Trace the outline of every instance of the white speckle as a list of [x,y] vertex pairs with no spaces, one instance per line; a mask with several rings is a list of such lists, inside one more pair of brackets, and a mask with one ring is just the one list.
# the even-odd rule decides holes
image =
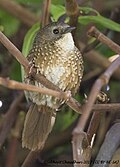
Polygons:
[[49,51],[49,54],[52,55],[52,53],[53,52]]
[[44,60],[47,60],[46,56],[45,58],[44,56]]
[[48,56],[50,55],[46,52],[45,55]]
[[[50,80],[52,82],[54,81],[54,84],[56,84],[56,86],[60,80],[60,78],[65,73],[65,70],[64,67],[61,66],[55,66],[51,68],[52,73],[51,74],[49,74],[49,69],[48,69],[45,71],[45,76],[47,76],[47,79]],[[49,68],[49,67],[48,68]]]
[[53,53],[56,53],[56,50],[53,50]]
[[3,104],[1,100],[0,101],[0,108],[1,108]]

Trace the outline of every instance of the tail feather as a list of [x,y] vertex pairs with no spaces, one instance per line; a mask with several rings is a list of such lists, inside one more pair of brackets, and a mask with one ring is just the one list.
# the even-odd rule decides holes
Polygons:
[[28,148],[33,151],[42,149],[48,136],[51,131],[55,121],[55,115],[54,110],[51,109],[45,106],[38,106],[35,104],[33,104],[30,108],[26,116],[25,120],[23,133],[22,138],[22,146]]

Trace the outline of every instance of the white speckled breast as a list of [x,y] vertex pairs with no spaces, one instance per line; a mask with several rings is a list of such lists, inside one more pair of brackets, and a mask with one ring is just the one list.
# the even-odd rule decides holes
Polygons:
[[[37,68],[37,73],[41,73],[42,74],[49,80],[56,85],[59,86],[60,89],[64,91],[66,90],[70,90],[74,94],[77,90],[80,84],[81,79],[83,74],[83,63],[80,51],[74,46],[74,42],[72,38],[71,33],[68,33],[62,38],[58,41],[54,42],[35,45],[34,46],[30,53],[28,57],[28,60],[32,62]],[[60,100],[51,96],[45,95],[40,94],[36,92],[30,92],[26,95],[28,95],[30,100],[31,100],[38,105],[45,105],[50,107],[56,109],[60,106]],[[42,85],[36,81],[31,81],[31,80],[27,78],[26,81],[27,83],[32,84],[43,87],[43,85]]]

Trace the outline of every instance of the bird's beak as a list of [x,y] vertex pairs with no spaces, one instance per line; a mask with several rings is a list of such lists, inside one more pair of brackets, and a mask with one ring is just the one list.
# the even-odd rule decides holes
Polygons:
[[66,27],[64,33],[68,33],[75,29],[77,27]]

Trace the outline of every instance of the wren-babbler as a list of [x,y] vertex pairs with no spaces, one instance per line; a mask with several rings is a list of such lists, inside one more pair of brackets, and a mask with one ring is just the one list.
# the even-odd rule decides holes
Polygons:
[[[70,90],[73,96],[75,94],[80,85],[81,79],[83,75],[83,62],[81,54],[77,47],[75,46],[71,32],[75,28],[68,26],[70,25],[60,22],[54,22],[39,30],[34,40],[33,46],[28,55],[27,58],[31,65],[35,67],[37,72],[43,75],[49,80],[56,85],[63,91]],[[32,103],[26,116],[22,138],[22,146],[28,148],[32,151],[42,149],[48,136],[51,131],[55,121],[57,109],[61,106],[62,100],[48,95],[44,95],[36,92],[29,92],[25,92],[27,97]],[[45,87],[41,83],[33,79],[28,76],[25,76],[25,81],[27,84],[31,84],[35,85],[39,87]]]

